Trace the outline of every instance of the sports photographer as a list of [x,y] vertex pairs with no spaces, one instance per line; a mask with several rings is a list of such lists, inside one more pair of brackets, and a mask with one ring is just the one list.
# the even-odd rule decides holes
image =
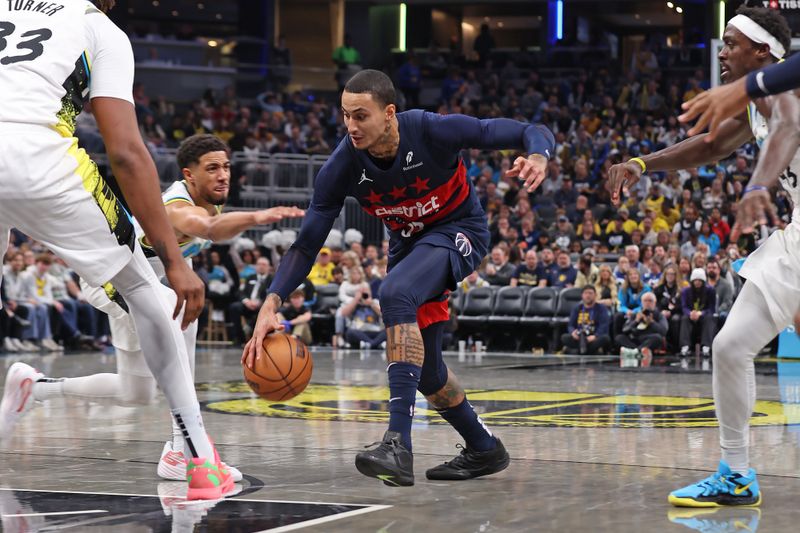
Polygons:
[[596,303],[596,288],[592,285],[588,285],[583,288],[582,295],[582,303],[572,310],[568,326],[568,333],[562,335],[561,341],[565,348],[565,352],[570,353],[584,355],[588,353],[597,354],[601,349],[606,350],[610,343],[609,329],[610,323],[610,316],[606,306]]
[[652,349],[664,346],[668,325],[667,319],[657,307],[657,300],[654,293],[650,292],[641,295],[642,309],[627,320],[623,327],[622,332],[616,336],[615,340],[621,347],[620,351],[622,366],[636,366],[625,363],[635,359],[641,359],[641,367],[648,367],[652,359]]

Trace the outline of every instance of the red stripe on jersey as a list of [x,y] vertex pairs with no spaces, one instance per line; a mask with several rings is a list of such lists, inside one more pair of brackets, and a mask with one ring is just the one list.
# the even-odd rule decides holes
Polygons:
[[466,167],[461,159],[457,168],[451,177],[447,179],[445,183],[421,197],[413,198],[400,202],[391,204],[366,206],[362,204],[362,209],[368,213],[381,219],[393,230],[398,230],[404,228],[408,222],[422,222],[426,226],[445,217],[462,205],[469,195],[469,186],[467,182]]

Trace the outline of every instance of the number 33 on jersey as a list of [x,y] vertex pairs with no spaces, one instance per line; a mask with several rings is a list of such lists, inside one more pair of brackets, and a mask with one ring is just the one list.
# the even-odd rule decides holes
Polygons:
[[84,98],[101,96],[119,98],[133,103],[132,92],[134,62],[130,43],[126,35],[92,3],[86,0],[63,0],[55,2],[39,0],[0,0],[0,91],[5,102],[0,110],[0,122],[9,123],[38,124],[49,127],[63,137],[73,137],[75,117],[82,109]]

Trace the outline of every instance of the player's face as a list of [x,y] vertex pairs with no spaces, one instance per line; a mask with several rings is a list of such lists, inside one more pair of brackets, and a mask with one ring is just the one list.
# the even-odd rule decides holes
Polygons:
[[389,128],[391,121],[394,116],[395,106],[391,104],[383,107],[368,93],[352,93],[345,91],[342,95],[342,107],[344,122],[353,145],[356,149],[365,150],[379,142],[385,135]]
[[194,183],[196,189],[204,201],[214,205],[223,205],[227,200],[230,184],[230,161],[228,155],[225,151],[207,152],[199,158],[199,162],[189,168],[189,174],[185,177]]
[[720,78],[723,83],[727,83],[737,80],[752,71],[762,67],[764,61],[769,54],[768,50],[764,51],[763,47],[756,47],[755,43],[733,26],[728,25],[723,35],[723,47],[718,54],[721,69]]

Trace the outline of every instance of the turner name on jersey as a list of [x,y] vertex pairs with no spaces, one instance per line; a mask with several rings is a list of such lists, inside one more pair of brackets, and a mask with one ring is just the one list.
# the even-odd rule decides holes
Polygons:
[[26,0],[7,0],[9,11],[27,11],[39,13],[48,16],[52,16],[65,7],[63,5],[53,2]]

